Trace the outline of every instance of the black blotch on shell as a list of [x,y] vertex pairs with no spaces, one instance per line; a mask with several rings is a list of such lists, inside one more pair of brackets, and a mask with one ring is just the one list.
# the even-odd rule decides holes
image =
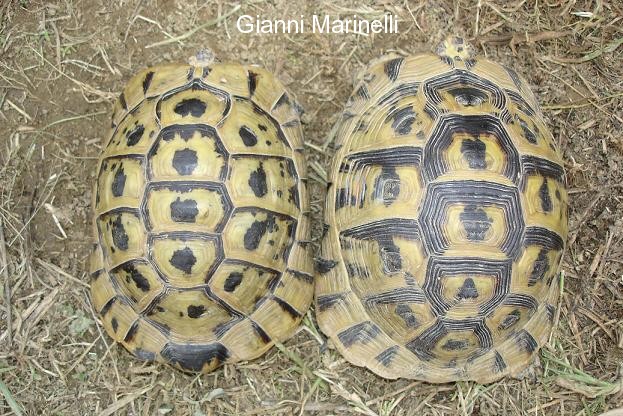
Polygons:
[[464,139],[461,144],[461,152],[464,158],[468,163],[469,167],[472,169],[487,169],[486,156],[486,147],[485,143],[478,138],[472,139]]
[[118,327],[118,321],[114,316],[111,320],[111,325],[114,333],[115,332],[116,334]]
[[172,220],[176,222],[189,223],[194,223],[199,212],[198,211],[197,203],[194,199],[189,199],[181,200],[179,196],[177,199],[170,204],[170,212]]
[[276,228],[275,219],[274,215],[268,213],[267,219],[263,221],[254,221],[251,225],[247,230],[244,236],[244,248],[250,251],[257,249],[262,238],[267,231],[272,232]]
[[253,329],[265,344],[271,342],[271,338],[270,337],[256,322],[252,321],[251,321]]
[[184,148],[186,149],[176,150],[172,160],[172,164],[174,168],[179,174],[184,176],[192,174],[192,173],[198,164],[198,159],[196,151],[188,148]]
[[507,366],[501,355],[496,351],[495,354],[495,358],[493,367],[493,371],[496,373],[502,372]]
[[507,66],[503,65],[504,68],[513,82],[517,88],[517,89],[521,91],[522,89],[522,84],[521,80],[519,76],[515,70]]
[[263,167],[263,163],[260,161],[258,168],[254,171],[251,172],[248,182],[249,185],[256,197],[261,197],[265,196],[267,192],[267,188],[266,173]]
[[333,260],[324,259],[320,258],[316,258],[318,259],[315,259],[315,267],[317,272],[321,274],[323,274],[327,273],[334,268],[337,264],[337,262]]
[[[350,193],[350,189],[346,188],[339,188],[336,193],[335,206],[335,210],[342,208],[346,206],[357,206],[357,197]],[[361,203],[365,202],[363,197],[360,202]],[[361,193],[365,196],[364,192]]]
[[275,290],[277,286],[281,281],[281,276],[280,274],[276,274],[266,281],[266,286],[267,290],[271,292]]
[[376,338],[381,332],[379,328],[374,324],[368,321],[366,321],[353,326],[338,333],[338,340],[347,348],[356,343],[366,344]]
[[139,142],[143,135],[145,130],[143,125],[139,124],[126,134],[126,140],[127,146],[133,146],[137,144]]
[[125,185],[127,177],[124,172],[124,168],[122,164],[120,164],[119,168],[116,170],[111,187],[111,192],[114,197],[119,197],[123,195]]
[[298,193],[298,186],[294,185],[288,189],[288,202],[290,202],[294,204],[297,208],[300,208],[299,196]]
[[273,110],[277,108],[282,105],[289,104],[290,104],[289,95],[288,97],[287,93],[283,93],[273,107]]
[[128,250],[129,238],[125,230],[124,226],[122,222],[122,215],[117,215],[116,219],[112,223],[112,228],[111,233],[114,246],[123,251]]
[[477,289],[474,282],[472,278],[467,278],[459,290],[456,296],[459,299],[476,299],[479,295]]
[[467,235],[467,239],[471,241],[483,241],[492,224],[492,219],[488,217],[486,212],[481,208],[471,204],[464,207],[464,211],[460,213],[459,218],[464,228]]
[[504,318],[497,328],[500,330],[505,330],[509,328],[515,324],[520,320],[521,316],[521,314],[519,310],[516,309],[512,311],[506,316]]
[[394,245],[390,248],[385,248],[381,250],[381,260],[384,273],[390,274],[399,272],[402,268],[402,257],[399,248]]
[[105,317],[112,307],[113,303],[118,299],[115,297],[114,297],[107,302],[104,305],[100,310],[99,313],[102,317]]
[[169,343],[161,350],[160,355],[171,363],[176,364],[187,370],[194,371],[201,371],[204,365],[216,360],[216,364],[219,365],[229,358],[230,354],[227,348],[220,343],[202,344],[185,344]]
[[416,115],[411,106],[395,111],[389,117],[392,121],[391,127],[394,131],[396,135],[406,135],[412,132],[412,126],[416,119]]
[[460,88],[455,88],[448,91],[455,99],[457,103],[463,106],[478,106],[485,102],[488,98],[487,94],[480,90],[476,88],[464,87],[458,87]]
[[521,330],[515,333],[515,337],[518,343],[523,350],[528,353],[533,353],[538,347],[538,343],[534,338],[527,330]]
[[546,313],[547,317],[550,322],[551,323],[555,322],[554,321],[556,309],[554,306],[548,303],[546,305]]
[[397,346],[393,346],[383,351],[375,357],[376,362],[377,361],[386,367],[388,367],[391,363],[394,357],[398,352],[399,347]]
[[448,339],[442,346],[441,348],[447,351],[450,351],[463,350],[467,348],[469,344],[466,340],[460,340]]
[[196,98],[192,98],[188,99],[185,99],[176,104],[174,111],[176,113],[183,117],[190,115],[195,118],[200,117],[204,114],[207,108],[207,104],[201,100]]
[[134,265],[130,264],[126,264],[123,269],[129,276],[132,280],[138,289],[139,289],[143,292],[148,292],[150,289],[150,285],[148,280],[138,271]]
[[254,93],[256,89],[257,85],[257,80],[258,74],[254,72],[250,71],[248,71],[248,82],[249,94],[251,97]]
[[537,137],[535,133],[531,130],[526,122],[520,118],[518,118],[519,124],[524,134],[524,136],[530,143],[535,144],[537,143]]
[[395,309],[396,314],[402,318],[406,325],[410,328],[416,328],[421,325],[418,320],[409,306],[405,304],[398,304]]
[[464,158],[471,169],[487,169],[487,165],[486,156],[487,146],[477,137],[472,140],[470,139],[464,139],[461,145],[461,152]]
[[195,319],[200,317],[203,313],[205,313],[206,309],[204,305],[190,305],[187,307],[187,311],[188,317],[193,318]]
[[245,146],[250,147],[254,146],[256,145],[258,140],[256,135],[249,127],[245,126],[241,126],[239,130],[239,134]]
[[144,94],[146,94],[147,90],[148,90],[153,78],[155,72],[151,71],[146,74],[142,84],[142,86]]
[[177,250],[175,251],[169,261],[171,265],[187,274],[190,274],[192,270],[192,267],[196,264],[197,260],[192,250],[188,247],[184,247],[183,249]]
[[362,85],[355,91],[354,95],[358,96],[361,99],[365,100],[369,100],[370,98],[370,94],[366,85]]
[[301,317],[301,314],[291,305],[285,301],[277,297],[273,299],[278,303],[282,310],[288,314],[288,315],[294,319],[297,319]]
[[528,282],[528,286],[534,286],[538,281],[542,280],[544,276],[550,268],[548,254],[548,249],[542,248],[539,252],[537,258],[534,263]]
[[224,282],[224,290],[227,292],[232,292],[238,287],[241,282],[243,278],[243,274],[239,272],[231,272]]
[[124,342],[129,343],[133,340],[138,330],[138,321],[135,321],[131,326],[126,334],[125,339],[124,337]]
[[393,166],[383,166],[380,174],[375,181],[374,187],[375,193],[374,198],[382,200],[385,206],[391,205],[398,197],[400,193],[400,178]]
[[119,95],[118,99],[121,106],[126,110],[128,109],[127,106],[127,104],[124,93],[123,92]]
[[338,294],[322,295],[317,297],[316,302],[319,311],[324,311],[332,307],[338,303],[343,301],[347,295],[343,293],[336,293]]
[[541,207],[544,212],[552,212],[553,206],[549,191],[547,180],[545,177],[542,184],[539,189],[539,196],[541,204]]
[[401,66],[405,58],[396,58],[386,62],[384,65],[384,72],[389,79],[393,82],[398,78]]
[[[348,275],[352,278],[361,278],[366,279],[370,277],[370,274],[366,267],[359,264],[351,263],[350,262],[345,264],[347,271]],[[345,244],[342,244],[343,249],[346,249]]]

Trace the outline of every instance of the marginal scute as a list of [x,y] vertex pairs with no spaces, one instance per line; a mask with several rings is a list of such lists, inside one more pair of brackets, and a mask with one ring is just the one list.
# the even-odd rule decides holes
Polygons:
[[114,106],[111,128],[99,161],[93,198],[95,243],[90,262],[92,303],[109,335],[139,359],[167,363],[184,371],[209,372],[224,364],[260,357],[276,342],[283,342],[294,333],[313,298],[313,263],[311,257],[309,211],[300,117],[301,111],[294,96],[271,74],[260,67],[218,63],[205,66],[170,64],[144,69],[130,80]]
[[228,151],[234,154],[241,153],[254,153],[278,156],[286,156],[291,153],[290,144],[286,138],[283,126],[279,124],[270,114],[251,101],[235,97],[230,110],[224,121],[217,126],[219,136],[228,138],[226,144]]
[[97,212],[102,213],[116,208],[127,207],[138,208],[142,197],[142,189],[145,183],[145,165],[143,157],[121,157],[106,159],[102,161],[98,179],[98,193],[96,197],[96,207]]
[[323,239],[317,260],[316,311],[320,327],[350,363],[367,367],[384,378],[413,378],[431,382],[466,380],[489,383],[507,375],[517,376],[532,360],[539,347],[545,343],[554,321],[559,289],[556,277],[568,230],[568,200],[562,159],[527,83],[516,71],[475,55],[471,46],[458,37],[450,37],[433,53],[374,61],[360,78],[336,126],[335,153],[329,170]]
[[129,154],[142,155],[149,149],[159,128],[157,120],[153,116],[156,110],[157,99],[145,99],[142,104],[130,111],[116,127],[112,129],[102,154],[103,157],[114,156],[120,156]]
[[110,271],[110,277],[121,294],[125,296],[133,307],[140,311],[145,310],[150,305],[154,298],[161,294],[164,289],[164,283],[155,270],[147,261],[130,261],[116,267]]

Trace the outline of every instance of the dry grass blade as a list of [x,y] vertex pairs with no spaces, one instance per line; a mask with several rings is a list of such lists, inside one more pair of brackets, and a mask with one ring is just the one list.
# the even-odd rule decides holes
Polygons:
[[12,344],[13,337],[12,332],[12,322],[11,283],[8,271],[8,264],[6,250],[6,243],[4,235],[3,221],[0,216],[0,273],[3,277],[4,289],[4,303],[6,306],[6,320],[8,340],[7,341],[9,348]]
[[239,3],[226,13],[218,17],[208,21],[178,36],[176,36],[166,40],[150,44],[144,47],[147,49],[155,47],[162,46],[181,41],[190,38],[194,34],[200,30],[205,29],[218,24],[226,19],[226,18],[235,13],[242,7]]
[[43,127],[42,130],[46,130],[54,126],[69,122],[74,121],[96,117],[101,115],[108,114],[108,111],[100,111],[98,112],[81,115],[70,117],[66,117],[52,122]]
[[512,48],[522,43],[533,43],[550,40],[572,35],[573,33],[569,31],[561,32],[563,31],[542,31],[544,32],[528,33],[512,33],[493,36],[483,36],[475,40],[487,44],[510,44]]
[[155,386],[148,386],[136,392],[129,394],[120,400],[116,401],[110,406],[98,414],[98,416],[109,416],[114,414],[121,409],[133,402],[138,398],[153,388]]
[[543,349],[542,356],[547,362],[547,371],[554,375],[555,382],[560,386],[580,394],[588,398],[594,398],[616,394],[623,390],[623,377],[619,377],[618,381],[612,382],[604,381],[596,378],[576,368],[564,360],[554,357],[551,352]]
[[[299,367],[297,369],[299,373],[303,374],[311,380],[317,380],[318,378],[314,374],[307,366],[302,358],[288,348],[285,347],[282,343],[275,341],[275,346]],[[326,384],[323,382],[321,382],[319,387],[326,388]]]
[[623,407],[620,408],[611,410],[601,414],[598,416],[623,416]]
[[602,48],[598,48],[591,52],[585,55],[580,58],[573,58],[553,57],[552,60],[561,63],[566,63],[575,64],[584,63],[590,61],[599,57],[605,53],[609,53],[613,52],[623,44],[623,37],[615,39]]
[[354,407],[354,411],[358,413],[364,414],[370,416],[379,416],[378,414],[368,407],[356,393],[349,392],[342,384],[332,380],[327,376],[323,374],[318,371],[313,373],[323,380],[330,384],[332,391],[344,399]]

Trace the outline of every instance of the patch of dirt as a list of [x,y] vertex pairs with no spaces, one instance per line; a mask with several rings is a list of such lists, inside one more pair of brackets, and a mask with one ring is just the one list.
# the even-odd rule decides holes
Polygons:
[[[121,414],[125,415],[308,414],[449,415],[596,414],[623,404],[620,368],[623,358],[623,136],[623,31],[623,6],[620,2],[563,0],[547,2],[463,1],[341,1],[206,2],[171,0],[67,0],[60,2],[9,0],[0,5],[0,183],[0,299],[0,378],[7,392],[0,396],[0,411],[37,415]],[[307,110],[303,118],[310,168],[316,178],[311,196],[315,224],[321,224],[324,170],[329,163],[330,151],[320,151],[351,90],[352,77],[372,59],[389,52],[417,52],[431,49],[449,32],[465,36],[485,55],[517,69],[527,78],[541,102],[547,120],[564,153],[571,197],[569,245],[563,263],[565,278],[558,328],[540,355],[539,364],[521,380],[508,379],[486,386],[469,383],[434,385],[406,380],[388,381],[350,365],[306,330],[258,360],[200,376],[185,375],[161,365],[140,363],[110,340],[96,323],[88,301],[87,259],[91,240],[90,196],[96,159],[107,132],[113,99],[133,73],[143,67],[169,61],[184,61],[203,46],[213,49],[221,59],[259,64],[278,75]],[[400,18],[399,35],[240,34],[234,25],[241,13],[277,19],[315,14],[374,17],[391,12]],[[148,45],[198,29],[185,39],[160,46]],[[315,326],[312,312],[304,325],[313,332]],[[239,10],[227,18],[219,18],[238,6]],[[316,241],[321,231],[317,225],[313,230]]]

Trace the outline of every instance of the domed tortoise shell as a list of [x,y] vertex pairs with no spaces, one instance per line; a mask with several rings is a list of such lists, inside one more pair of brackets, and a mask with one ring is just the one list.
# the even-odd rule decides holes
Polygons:
[[183,370],[209,372],[223,363],[254,359],[268,350],[274,343],[290,337],[313,298],[313,266],[307,245],[309,230],[306,170],[298,106],[291,95],[272,74],[258,67],[219,63],[211,65],[163,65],[143,70],[130,80],[114,107],[111,132],[101,154],[94,193],[94,232],[97,242],[91,259],[92,303],[109,335],[139,358],[167,362]]
[[316,283],[316,309],[319,325],[349,362],[366,367],[386,378],[411,378],[434,382],[469,380],[488,382],[522,371],[547,339],[555,318],[559,289],[557,273],[568,230],[566,181],[561,157],[527,82],[512,69],[480,57],[476,58],[470,45],[453,36],[440,45],[436,53],[383,59],[371,65],[362,76],[339,121],[325,214],[326,225]]

